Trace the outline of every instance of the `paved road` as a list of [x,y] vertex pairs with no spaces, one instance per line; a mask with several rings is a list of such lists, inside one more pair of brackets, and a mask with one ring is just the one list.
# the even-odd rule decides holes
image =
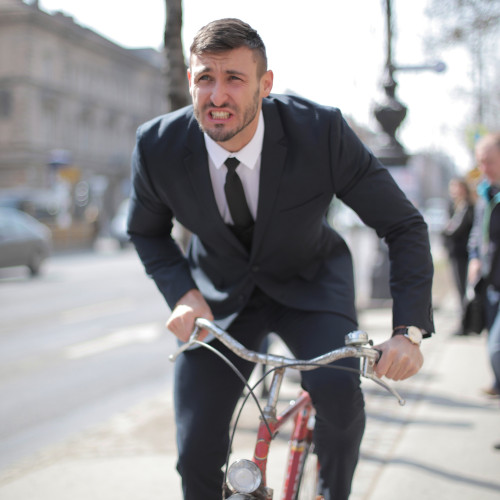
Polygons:
[[166,360],[175,340],[163,329],[168,310],[153,284],[147,278],[132,249],[122,252],[111,248],[106,251],[76,254],[53,258],[40,278],[30,279],[21,269],[1,270],[0,278],[0,402],[0,470],[17,460],[42,448],[66,438],[161,390],[168,383],[172,368]]

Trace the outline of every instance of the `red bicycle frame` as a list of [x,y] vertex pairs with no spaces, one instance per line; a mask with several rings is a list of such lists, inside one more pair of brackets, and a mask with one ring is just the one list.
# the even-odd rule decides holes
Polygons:
[[263,485],[267,485],[266,471],[267,461],[270,445],[275,434],[284,424],[294,417],[295,421],[289,449],[289,455],[282,500],[294,500],[297,491],[299,478],[298,472],[302,462],[305,458],[306,443],[312,439],[312,432],[311,417],[315,414],[309,394],[305,391],[276,417],[275,410],[276,406],[273,397],[278,391],[285,370],[277,370],[274,376],[270,391],[269,402],[264,411],[266,422],[262,419],[259,425],[253,460],[260,470],[262,475]]

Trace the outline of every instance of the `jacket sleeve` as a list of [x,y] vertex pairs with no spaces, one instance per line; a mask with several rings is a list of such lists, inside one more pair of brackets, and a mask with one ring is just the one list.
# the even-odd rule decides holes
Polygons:
[[152,278],[172,310],[180,298],[188,291],[196,287],[195,282],[192,278],[186,258],[178,245],[172,237],[173,215],[170,209],[164,202],[159,200],[142,150],[140,128],[132,158],[132,185],[130,209],[128,219],[128,233],[135,247],[148,275]]
[[345,122],[341,120],[337,134],[342,140],[332,151],[336,156],[332,162],[340,167],[334,170],[334,179],[337,195],[360,216],[364,223],[375,230],[388,246],[390,263],[390,287],[393,300],[393,326],[404,325],[413,325],[421,328],[430,334],[434,331],[432,307],[432,289],[433,267],[427,226],[422,216],[398,186],[389,172],[360,141]]

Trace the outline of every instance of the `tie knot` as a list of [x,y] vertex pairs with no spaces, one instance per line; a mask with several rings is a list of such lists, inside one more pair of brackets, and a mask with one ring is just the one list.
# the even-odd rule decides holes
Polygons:
[[225,164],[229,170],[230,170],[234,171],[240,163],[240,162],[237,158],[233,157],[230,157],[226,159]]

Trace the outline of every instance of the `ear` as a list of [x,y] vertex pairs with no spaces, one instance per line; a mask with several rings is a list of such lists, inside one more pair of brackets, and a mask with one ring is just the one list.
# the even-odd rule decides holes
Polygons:
[[187,76],[189,84],[190,89],[191,87],[191,73],[189,67],[187,70]]
[[267,97],[271,92],[273,86],[273,82],[274,76],[272,71],[268,69],[261,78],[261,97]]

